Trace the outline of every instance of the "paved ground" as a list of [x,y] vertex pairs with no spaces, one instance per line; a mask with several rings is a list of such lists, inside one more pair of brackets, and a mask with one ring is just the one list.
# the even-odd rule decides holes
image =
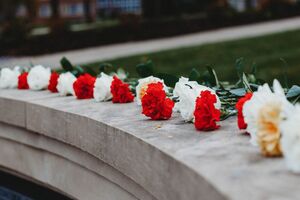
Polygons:
[[199,45],[209,43],[245,38],[259,36],[272,33],[276,33],[291,30],[300,29],[300,17],[295,17],[295,18],[259,23],[255,24],[215,30],[168,38],[143,41],[139,42],[131,42],[119,44],[97,47],[83,49],[39,56],[29,57],[0,57],[0,68],[3,67],[19,65],[24,66],[29,65],[29,63],[40,64],[54,68],[59,66],[59,60],[64,56],[68,57],[74,64],[80,64],[109,59],[120,57],[159,51],[176,48]]

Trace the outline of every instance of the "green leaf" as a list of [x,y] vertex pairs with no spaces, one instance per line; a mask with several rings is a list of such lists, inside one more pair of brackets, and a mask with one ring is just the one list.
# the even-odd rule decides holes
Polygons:
[[294,85],[293,84],[292,88],[290,88],[286,96],[288,97],[286,98],[292,98],[296,97],[300,95],[300,86]]
[[113,69],[113,65],[109,63],[101,63],[99,66],[99,71],[101,72],[108,73],[108,71]]
[[247,92],[252,92],[252,90],[247,78],[245,74],[246,73],[243,73],[242,78],[244,87]]
[[207,66],[207,69],[209,73],[210,77],[210,84],[211,82],[212,86],[216,86],[218,87],[220,86],[218,78],[216,73],[214,69],[209,66]]
[[75,69],[71,71],[70,71],[75,77],[79,77],[80,75],[79,71]]
[[146,77],[150,76],[154,74],[154,65],[152,61],[150,60],[145,63],[138,64],[136,67],[136,70],[139,76],[143,78]]
[[[96,77],[97,75],[96,71],[91,67],[87,66],[86,65],[84,72],[83,70],[83,74],[85,72],[91,75],[92,76]],[[80,73],[82,73],[81,70]]]
[[257,91],[257,90],[259,86],[258,84],[254,84],[250,83],[251,90],[253,91]]
[[65,57],[63,57],[60,61],[60,63],[62,67],[65,71],[71,71],[69,72],[73,71],[74,68],[70,61]]
[[248,78],[250,83],[256,83],[256,77],[252,74],[248,74]]
[[190,73],[189,78],[190,81],[199,81],[200,79],[200,74],[198,70],[194,68],[193,68]]
[[251,74],[255,76],[257,72],[257,65],[254,61],[254,63],[252,63],[251,70]]
[[235,95],[239,97],[241,97],[245,96],[246,92],[247,91],[243,88],[236,88],[238,89],[234,89],[230,90],[230,93]]
[[242,76],[244,72],[244,58],[242,57],[240,58],[238,58],[235,63],[235,67],[237,71],[239,79],[242,80]]
[[232,110],[228,109],[229,110],[222,110],[220,120],[223,121],[227,119],[232,116],[234,116],[238,113],[237,112],[236,110]]
[[164,73],[159,73],[155,75],[158,76],[156,77],[163,79],[164,81],[164,82],[167,86],[174,87],[177,82],[178,82],[179,78],[173,75]]
[[299,101],[300,97],[300,95],[296,97],[292,103],[294,104],[292,105],[296,105]]
[[288,71],[288,66],[289,66],[286,60],[282,58],[279,59],[283,62],[282,70],[283,68],[283,76],[285,88],[289,88],[288,74],[287,69]]
[[85,71],[81,66],[75,66],[74,69],[78,71],[78,74],[82,74],[86,72]]
[[31,60],[29,64],[31,69],[32,68],[34,67],[34,64]]

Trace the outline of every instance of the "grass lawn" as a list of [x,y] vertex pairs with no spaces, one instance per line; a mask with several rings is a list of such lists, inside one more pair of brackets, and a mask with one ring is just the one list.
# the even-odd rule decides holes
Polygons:
[[[291,84],[300,84],[300,30],[297,30],[254,38],[209,44],[195,47],[183,48],[159,52],[139,55],[112,60],[102,61],[112,63],[114,66],[123,68],[129,72],[131,76],[136,76],[135,66],[143,60],[150,59],[154,62],[157,69],[161,72],[171,73],[179,76],[184,75],[188,75],[192,68],[196,68],[200,71],[204,71],[207,65],[212,66],[216,71],[220,80],[236,81],[237,77],[234,65],[237,58],[243,57],[245,60],[245,66],[249,68],[249,71],[252,63],[256,63],[257,69],[257,77],[270,82],[274,77],[283,80],[284,71],[286,70]],[[282,58],[288,63],[288,67],[279,59]],[[100,62],[89,64],[93,66],[98,66]]]

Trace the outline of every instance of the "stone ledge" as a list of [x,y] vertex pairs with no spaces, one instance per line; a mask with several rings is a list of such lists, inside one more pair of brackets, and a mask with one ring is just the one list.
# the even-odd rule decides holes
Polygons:
[[[156,199],[145,190],[127,177],[105,163],[91,155],[78,149],[56,140],[54,140],[43,135],[38,134],[16,127],[11,126],[0,122],[0,140],[1,146],[0,161],[0,166],[3,170],[29,180],[75,199],[104,200],[109,199],[122,200],[126,199],[131,200],[141,199],[152,200]],[[99,184],[90,184],[87,177],[89,177]],[[81,179],[87,182],[86,186],[82,187]],[[73,174],[71,178],[70,174]]]
[[[0,121],[25,128],[32,131],[71,145],[94,156],[134,181],[156,198],[161,200],[227,199],[296,199],[300,194],[298,187],[300,182],[299,177],[287,171],[282,159],[268,159],[261,157],[258,151],[249,144],[248,137],[239,133],[236,127],[235,117],[221,123],[222,127],[219,131],[207,133],[195,131],[193,125],[184,123],[179,116],[175,114],[170,121],[150,121],[142,115],[139,107],[135,103],[129,104],[96,103],[92,100],[77,100],[73,97],[59,97],[55,94],[51,94],[46,91],[41,92],[8,90],[0,90]],[[2,117],[7,113],[11,117]],[[14,120],[14,116],[18,116],[18,120]]]

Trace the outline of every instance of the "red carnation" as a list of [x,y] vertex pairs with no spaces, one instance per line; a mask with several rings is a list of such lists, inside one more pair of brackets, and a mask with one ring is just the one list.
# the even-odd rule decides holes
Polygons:
[[239,100],[236,104],[236,106],[235,106],[238,112],[238,125],[239,129],[245,129],[247,128],[247,124],[245,123],[243,113],[243,107],[245,103],[251,99],[253,94],[252,93],[248,93],[243,97],[239,99]]
[[196,107],[194,112],[195,120],[195,125],[196,129],[203,131],[211,131],[219,128],[220,126],[216,123],[221,120],[220,119],[220,110],[216,109],[214,104],[218,101],[217,100],[216,95],[211,93],[210,91],[206,90],[207,91],[202,91],[200,95],[201,96],[196,99]]
[[18,89],[29,89],[29,86],[27,80],[28,72],[24,72],[23,74],[19,75],[18,80]]
[[113,97],[112,99],[113,103],[126,103],[133,102],[134,98],[133,94],[130,91],[129,85],[125,83],[124,83],[116,76],[114,76],[111,85],[111,92]]
[[166,97],[166,94],[163,88],[164,88],[163,84],[160,82],[156,83],[152,83],[148,85],[145,95],[142,98],[142,109],[143,109],[142,113],[148,117],[149,117],[154,120],[170,119],[168,118],[170,118],[172,114],[172,110],[174,106],[174,102],[170,99]]
[[77,99],[88,99],[93,98],[93,92],[94,84],[96,80],[96,78],[88,74],[84,74],[84,75],[79,76],[75,82],[73,84],[73,88],[75,92]]
[[57,87],[58,82],[59,74],[55,72],[54,71],[51,75],[49,82],[48,89],[50,91],[54,93],[57,93],[58,91],[56,87]]

